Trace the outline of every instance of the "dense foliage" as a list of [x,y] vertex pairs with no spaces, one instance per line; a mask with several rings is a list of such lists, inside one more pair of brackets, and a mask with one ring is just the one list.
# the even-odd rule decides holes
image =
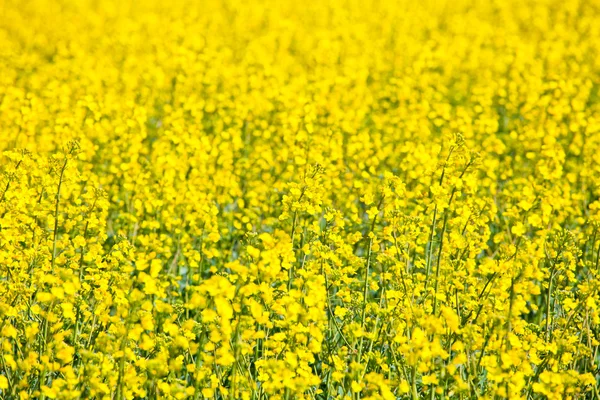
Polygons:
[[0,359],[0,399],[89,399],[241,399],[598,398],[600,319],[600,4],[594,0],[397,1],[159,0],[0,0]]

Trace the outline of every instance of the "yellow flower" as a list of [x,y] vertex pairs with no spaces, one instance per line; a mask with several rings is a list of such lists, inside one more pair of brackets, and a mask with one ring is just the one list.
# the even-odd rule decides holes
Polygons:
[[37,0],[33,3],[3,2],[0,35],[0,157],[0,389],[5,397],[74,399],[167,397],[312,398],[326,395],[391,399],[395,396],[465,398],[476,394],[483,398],[559,397],[594,397],[596,366],[589,362],[599,343],[593,334],[600,324],[598,257],[600,234],[600,192],[595,183],[600,172],[600,124],[597,80],[600,14],[592,2],[566,1],[438,2],[351,2],[336,0],[310,3],[264,0],[239,4],[143,1],[56,2]]
[[422,377],[422,381],[424,385],[437,385],[439,381],[436,375],[425,375]]
[[363,388],[363,385],[356,381],[352,381],[351,386],[352,392],[357,393],[361,392]]
[[526,233],[526,229],[523,223],[517,223],[517,224],[511,227],[511,232],[517,236],[519,237],[524,235]]

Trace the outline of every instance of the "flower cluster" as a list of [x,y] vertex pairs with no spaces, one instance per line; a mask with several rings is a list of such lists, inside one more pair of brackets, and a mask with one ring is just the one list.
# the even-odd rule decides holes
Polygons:
[[0,8],[0,399],[398,399],[443,398],[578,399],[599,397],[600,353],[600,25],[600,8],[596,2],[579,0],[483,1],[253,1],[4,0]]

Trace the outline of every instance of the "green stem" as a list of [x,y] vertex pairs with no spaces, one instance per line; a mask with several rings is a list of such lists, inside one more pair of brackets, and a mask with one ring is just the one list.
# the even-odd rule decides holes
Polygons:
[[54,214],[53,244],[53,248],[51,261],[52,271],[55,265],[57,244],[58,234],[58,218],[60,203],[60,199],[61,191],[63,180],[64,172],[66,168],[68,162],[68,158],[66,158],[60,172],[60,174],[56,198]]

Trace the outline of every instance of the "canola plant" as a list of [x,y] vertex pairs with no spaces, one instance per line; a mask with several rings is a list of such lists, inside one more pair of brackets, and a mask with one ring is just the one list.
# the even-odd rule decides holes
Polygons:
[[596,0],[422,0],[329,0],[309,2],[286,0],[54,0],[0,0],[0,399],[500,399],[598,399],[600,313],[600,3]]

